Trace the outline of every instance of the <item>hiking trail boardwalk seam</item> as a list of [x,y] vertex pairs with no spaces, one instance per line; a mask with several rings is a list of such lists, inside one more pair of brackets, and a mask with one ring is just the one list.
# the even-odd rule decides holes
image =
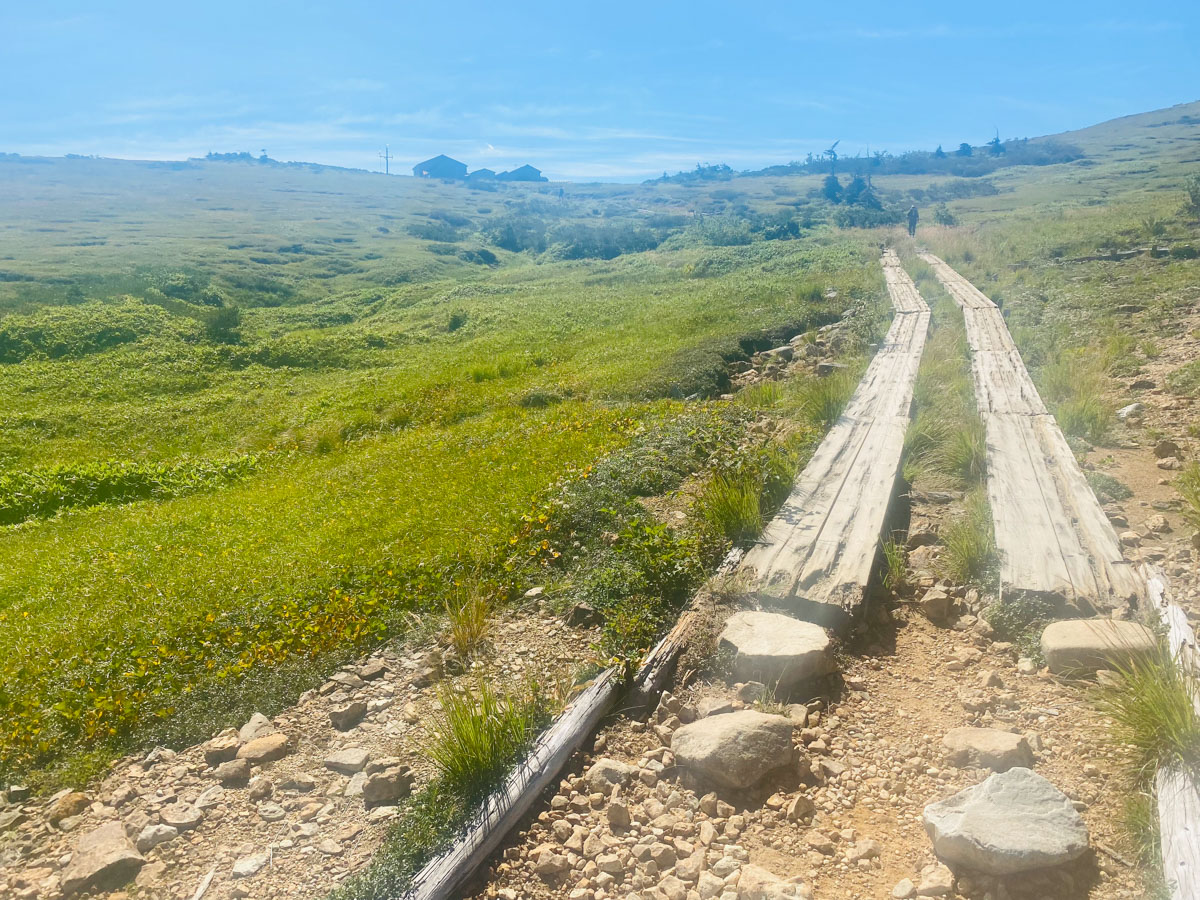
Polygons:
[[862,605],[878,549],[880,535],[893,494],[911,411],[913,388],[930,323],[930,311],[893,251],[888,250],[881,261],[895,315],[888,332],[846,408],[806,466],[777,516],[769,523],[757,544],[747,552],[740,571],[748,579],[747,592],[763,603],[831,628],[843,628]]
[[986,428],[987,490],[995,525],[1002,589],[1059,596],[1085,616],[1130,607],[1146,597],[1146,584],[1123,557],[1117,536],[1095,497],[1060,429],[1045,407],[1023,363],[998,306],[938,257],[923,252],[921,256],[964,313],[978,412]]

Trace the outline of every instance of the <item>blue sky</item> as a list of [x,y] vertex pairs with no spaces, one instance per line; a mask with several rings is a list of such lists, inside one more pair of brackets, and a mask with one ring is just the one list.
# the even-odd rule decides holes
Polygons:
[[72,153],[147,159],[175,159],[217,152],[266,150],[274,158],[378,169],[378,153],[388,142],[400,171],[439,151],[493,170],[530,162],[554,178],[635,179],[719,161],[742,169],[801,158],[840,139],[842,152],[983,143],[998,129],[1002,137],[1031,136],[1082,127],[1113,117],[1200,99],[1200,2],[1183,2],[897,3],[531,3],[291,2],[111,3],[3,0],[0,11],[0,151],[53,155]]

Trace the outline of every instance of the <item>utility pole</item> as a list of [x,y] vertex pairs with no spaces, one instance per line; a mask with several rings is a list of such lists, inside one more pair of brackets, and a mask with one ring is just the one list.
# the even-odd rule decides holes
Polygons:
[[385,144],[385,150],[378,155],[382,158],[385,164],[385,175],[390,174],[390,169],[389,164],[391,158],[395,158],[389,153],[389,146]]

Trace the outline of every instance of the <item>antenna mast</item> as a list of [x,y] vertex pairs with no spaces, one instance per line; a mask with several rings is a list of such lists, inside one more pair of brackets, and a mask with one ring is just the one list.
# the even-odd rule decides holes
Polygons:
[[385,150],[378,155],[382,158],[385,164],[385,175],[390,174],[390,168],[389,164],[391,158],[395,158],[389,153],[389,146],[385,144]]

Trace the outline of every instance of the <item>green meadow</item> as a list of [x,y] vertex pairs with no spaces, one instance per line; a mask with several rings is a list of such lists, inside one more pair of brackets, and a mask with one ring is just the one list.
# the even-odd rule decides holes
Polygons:
[[[578,582],[617,624],[603,652],[635,652],[668,615],[646,597],[682,594],[739,529],[722,528],[712,508],[696,516],[697,535],[639,519],[632,499],[672,491],[689,475],[729,471],[754,404],[728,400],[730,363],[837,319],[856,302],[881,317],[885,298],[876,256],[893,227],[841,227],[863,219],[822,196],[823,178],[809,174],[716,177],[633,185],[501,185],[492,190],[325,168],[224,162],[163,163],[0,158],[0,524],[0,775],[49,783],[90,773],[115,754],[151,743],[195,742],[257,710],[275,712],[355,653],[412,631],[470,582],[502,603],[546,578]],[[978,177],[877,175],[872,186],[885,212],[922,203],[924,242],[1000,302],[1044,392],[1080,437],[1103,440],[1112,411],[1087,399],[1111,374],[1133,370],[1153,347],[1129,338],[1118,307],[1135,302],[1165,317],[1195,300],[1197,216],[1184,207],[1184,181],[1200,167],[1200,124],[1194,104],[1062,136],[1084,152],[1071,163],[1001,167]],[[1121,261],[1070,261],[1151,241],[1169,251]],[[606,527],[628,534],[626,559],[594,547]],[[934,204],[950,224],[932,226]]]

